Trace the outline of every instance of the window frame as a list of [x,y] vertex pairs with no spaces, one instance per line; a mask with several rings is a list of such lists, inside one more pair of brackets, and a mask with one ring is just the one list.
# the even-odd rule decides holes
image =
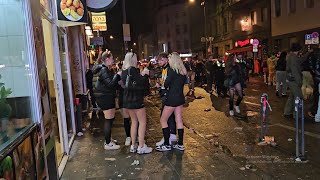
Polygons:
[[[305,8],[312,9],[310,8],[315,8],[315,1],[313,0],[306,0],[304,1],[305,7]],[[310,7],[310,2],[313,2],[311,4],[313,5],[311,6]],[[308,4],[308,2],[309,2],[309,3]]]
[[288,3],[288,14],[295,14],[297,10],[297,1],[295,0],[289,0],[287,1]]
[[[275,10],[274,8],[275,12],[274,10],[275,16],[276,17],[280,17],[282,15],[281,0],[274,0],[274,4],[275,2],[274,6]],[[280,6],[277,6],[278,5]]]

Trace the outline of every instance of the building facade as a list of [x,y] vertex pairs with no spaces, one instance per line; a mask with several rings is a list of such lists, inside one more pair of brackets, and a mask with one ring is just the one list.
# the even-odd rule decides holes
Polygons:
[[211,42],[212,49],[212,53],[216,56],[222,56],[226,53],[243,53],[249,56],[253,56],[252,49],[248,48],[240,49],[241,48],[250,46],[253,39],[258,39],[261,47],[259,51],[260,54],[262,50],[266,52],[269,51],[268,47],[271,42],[271,38],[270,9],[270,4],[268,0],[258,0],[260,1],[252,0],[219,0],[214,3],[215,10],[208,15],[209,19],[209,25],[208,30],[214,38],[213,42]]
[[314,32],[320,32],[320,22],[317,18],[320,11],[320,2],[316,0],[271,0],[272,6],[272,35],[273,41],[272,45],[274,51],[278,51],[289,50],[292,43],[299,43],[303,46],[305,43],[305,38],[306,34],[311,34]]
[[158,4],[158,9],[157,13],[155,17],[155,22],[156,26],[155,29],[157,40],[157,46],[159,52],[170,52],[175,51],[182,54],[185,53],[191,53],[191,41],[190,39],[191,35],[190,33],[189,8],[187,3],[178,1],[161,1],[159,5]]

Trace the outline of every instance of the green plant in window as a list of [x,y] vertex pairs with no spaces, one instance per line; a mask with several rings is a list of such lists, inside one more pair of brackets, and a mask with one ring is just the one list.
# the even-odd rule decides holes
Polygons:
[[[0,119],[7,118],[9,118],[10,115],[12,110],[11,106],[8,104],[6,98],[10,95],[12,94],[12,90],[9,88],[5,88],[5,84],[1,82],[0,83]],[[0,74],[0,78],[1,80],[1,76]]]

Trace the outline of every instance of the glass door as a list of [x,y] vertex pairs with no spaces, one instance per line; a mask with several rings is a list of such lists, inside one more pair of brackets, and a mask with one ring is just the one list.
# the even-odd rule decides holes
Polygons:
[[64,105],[66,117],[66,124],[68,136],[68,139],[69,149],[71,145],[76,132],[75,129],[74,111],[73,100],[72,86],[70,69],[69,64],[67,53],[66,36],[64,32],[58,28],[58,36],[59,52],[60,58],[61,74],[61,78],[63,87]]

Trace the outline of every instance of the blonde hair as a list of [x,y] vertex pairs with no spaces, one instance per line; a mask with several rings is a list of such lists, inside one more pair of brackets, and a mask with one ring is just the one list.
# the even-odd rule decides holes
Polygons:
[[187,71],[179,54],[175,52],[174,52],[169,55],[169,64],[172,69],[179,74],[183,75],[187,75]]
[[137,58],[136,54],[132,52],[128,52],[125,56],[125,59],[124,60],[122,69],[125,70],[132,66],[133,67],[137,67]]

